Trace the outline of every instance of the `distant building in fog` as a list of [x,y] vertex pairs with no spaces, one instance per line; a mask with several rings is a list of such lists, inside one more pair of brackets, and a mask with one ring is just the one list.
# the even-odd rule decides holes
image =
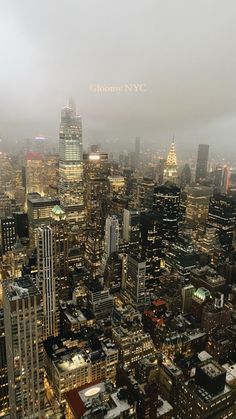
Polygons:
[[196,183],[206,179],[207,175],[207,170],[209,151],[209,145],[207,144],[199,144],[198,151],[197,161],[196,170],[196,175],[195,179]]

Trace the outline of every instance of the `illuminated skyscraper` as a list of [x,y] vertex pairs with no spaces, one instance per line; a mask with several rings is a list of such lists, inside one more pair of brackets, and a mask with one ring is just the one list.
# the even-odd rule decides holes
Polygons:
[[165,165],[163,178],[164,182],[167,182],[168,181],[172,183],[176,183],[177,179],[177,160],[174,140],[171,145],[171,147],[167,157],[166,163]]
[[38,267],[37,284],[41,293],[42,298],[43,316],[43,336],[46,340],[49,336],[53,336],[57,335],[58,323],[58,318],[57,301],[58,301],[56,289],[55,262],[55,242],[52,227],[44,226],[37,229],[37,261]]
[[7,353],[7,362],[9,393],[9,402],[11,411],[10,417],[15,419],[26,418],[36,418],[41,419],[45,417],[44,412],[44,381],[43,358],[42,323],[42,315],[41,298],[39,290],[34,284],[30,277],[26,277],[13,281],[7,280],[3,282],[3,293],[4,315],[5,332]]
[[76,114],[75,105],[63,107],[61,114],[60,136],[59,141],[59,192],[60,202],[63,209],[66,212],[68,221],[77,222],[83,221],[84,217],[83,177],[83,157],[82,134],[82,126],[81,117]]
[[192,226],[199,224],[203,224],[204,225],[207,219],[208,215],[209,204],[212,193],[212,188],[210,187],[199,185],[201,186],[190,187],[187,192],[186,215],[186,221]]
[[[107,211],[108,201],[107,197],[109,189],[108,181],[109,169],[110,164],[108,160],[108,154],[97,151],[95,152],[90,152],[84,154],[84,178],[86,187],[85,190],[85,204],[86,208],[87,224],[90,228],[92,227],[96,227],[96,229],[104,230],[105,220],[107,215]],[[96,148],[93,146],[93,150]]]
[[68,273],[69,265],[68,267],[69,259],[68,261],[69,251],[69,228],[65,213],[60,206],[56,205],[51,212],[51,217],[50,226],[53,231],[53,237],[55,249],[54,262],[55,260],[55,272],[57,279],[58,289],[58,293],[59,299],[64,299],[68,298],[68,291],[69,287],[68,280]]
[[205,144],[199,144],[198,151],[197,161],[196,172],[196,182],[206,179],[207,175],[207,169],[209,150],[209,145]]

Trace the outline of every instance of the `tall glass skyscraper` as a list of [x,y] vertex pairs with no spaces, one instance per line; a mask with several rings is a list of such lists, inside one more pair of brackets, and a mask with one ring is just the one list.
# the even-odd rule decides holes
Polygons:
[[82,126],[81,117],[76,114],[75,106],[71,102],[70,106],[63,107],[61,114],[61,120],[59,142],[59,194],[61,206],[66,213],[68,221],[78,222],[84,219],[84,214],[83,180],[83,157],[82,134]]

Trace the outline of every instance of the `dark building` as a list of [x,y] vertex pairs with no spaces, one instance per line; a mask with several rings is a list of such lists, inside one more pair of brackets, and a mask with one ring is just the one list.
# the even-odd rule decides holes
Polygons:
[[163,240],[170,242],[174,242],[178,234],[179,209],[180,203],[180,188],[175,185],[168,183],[160,186],[156,186],[154,190],[154,196],[153,209],[159,218],[160,224],[160,235]]
[[236,407],[234,401],[234,390],[225,383],[226,372],[217,362],[212,359],[209,359],[196,366],[196,377],[187,381],[180,386],[177,399],[178,407],[178,413],[177,417],[180,419],[186,418],[186,411],[188,419],[223,418],[234,418],[236,413]]
[[151,210],[153,205],[153,197],[154,187],[155,185],[153,179],[152,179],[145,177],[144,178],[139,180],[138,182],[137,189],[137,200],[138,208],[140,211],[145,210]]
[[119,292],[121,287],[122,269],[122,255],[117,252],[113,252],[109,257],[107,261],[106,266],[104,273],[104,282],[105,286],[109,289],[111,294]]
[[191,176],[192,178],[190,166],[187,164],[186,163],[181,173],[180,184],[181,182],[181,188],[183,188],[187,186],[188,185],[190,185],[191,181]]
[[212,360],[208,360],[202,364],[198,365],[196,368],[196,374],[195,379],[196,385],[197,385],[203,388],[208,392],[214,395],[223,391],[225,386],[226,371],[218,364]]
[[146,261],[146,278],[147,280],[156,278],[159,274],[161,270],[161,265],[163,258],[162,241],[161,237],[159,233],[160,227],[160,223],[158,215],[154,212],[151,211],[141,212],[140,224],[141,222],[141,240],[140,238],[141,246],[141,252],[142,256]]
[[234,236],[234,232],[236,220],[236,201],[233,197],[221,194],[215,194],[210,200],[208,218],[208,226],[216,229],[218,233],[221,246],[226,250],[230,250],[232,247]]
[[166,264],[170,269],[174,269],[180,274],[185,277],[189,277],[190,269],[195,268],[198,264],[198,255],[189,239],[185,237],[179,237],[175,243],[172,243],[166,255]]
[[85,241],[84,262],[86,266],[87,266],[90,271],[92,276],[95,277],[98,275],[100,268],[102,259],[103,251],[103,238],[101,234],[95,229],[94,228],[92,229],[87,231],[86,242]]
[[134,209],[124,209],[123,216],[123,238],[125,242],[129,243],[129,252],[132,253],[138,253],[139,251],[140,229],[140,212]]
[[207,169],[209,150],[209,145],[205,144],[199,144],[198,151],[197,161],[196,172],[196,179],[195,177],[196,183],[206,179],[207,175]]
[[15,220],[12,216],[7,218],[1,220],[1,237],[2,253],[4,254],[9,251],[12,250],[13,246],[16,242],[16,225]]
[[203,329],[209,334],[218,329],[222,330],[229,325],[230,325],[231,321],[231,314],[229,309],[222,307],[217,307],[215,303],[214,305],[211,301],[204,306],[202,314],[201,324]]
[[30,243],[34,248],[36,244],[36,236],[35,232],[37,227],[39,227],[43,224],[48,225],[51,220],[52,212],[53,208],[57,207],[60,203],[58,198],[41,196],[40,194],[36,193],[31,193],[33,194],[28,194],[27,199],[28,216],[29,224],[29,231]]
[[20,239],[29,237],[28,222],[28,217],[27,213],[19,212],[15,212],[14,214],[13,212],[13,217],[15,220],[16,234]]

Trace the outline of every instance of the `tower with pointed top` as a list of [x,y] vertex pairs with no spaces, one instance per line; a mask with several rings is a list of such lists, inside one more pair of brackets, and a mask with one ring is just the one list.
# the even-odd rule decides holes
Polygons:
[[164,183],[166,182],[170,182],[175,184],[177,181],[178,174],[177,171],[177,160],[175,148],[175,143],[173,139],[170,150],[168,154],[164,170],[164,174],[163,179]]

